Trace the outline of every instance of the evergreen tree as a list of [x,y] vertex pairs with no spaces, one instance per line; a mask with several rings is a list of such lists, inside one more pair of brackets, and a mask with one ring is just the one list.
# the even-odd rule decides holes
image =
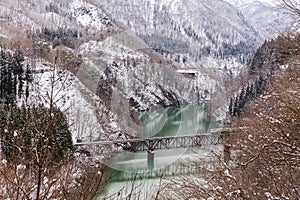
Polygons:
[[[24,80],[24,76],[28,87],[28,83],[31,82],[31,77],[29,68],[27,65],[26,74],[25,74],[24,70],[24,64],[23,66],[24,58],[22,52],[18,49],[12,54],[7,51],[4,50],[6,49],[1,49],[0,56],[0,98],[1,102],[7,104],[7,105],[15,103],[18,96],[20,99],[23,93]],[[27,98],[29,95],[29,91],[27,87],[26,89],[26,94]]]
[[248,84],[246,90],[246,95],[245,93],[246,99],[246,101],[250,99],[251,99],[251,86],[252,85]]
[[239,103],[238,95],[235,99],[233,110],[233,116],[237,116],[238,115],[240,111],[239,112],[239,108],[240,110]]
[[[18,94],[19,98],[21,98],[21,95],[23,91],[23,81],[24,71],[23,66],[24,58],[22,53],[20,49],[17,49],[14,54],[14,74],[15,82],[18,82]],[[17,85],[17,84],[15,85],[16,87]],[[16,95],[17,97],[17,94],[15,94]]]
[[245,90],[243,87],[240,93],[239,100],[239,110],[241,111],[246,102],[246,95]]
[[250,99],[255,99],[256,97],[256,93],[253,83],[251,83],[249,91],[250,95],[250,97],[249,95]]
[[26,83],[25,96],[27,100],[29,96],[29,83],[32,82],[32,74],[29,66],[28,63],[26,67],[25,78]]
[[72,140],[70,131],[68,129],[67,121],[63,113],[56,108],[53,109],[53,117],[52,126],[49,122],[49,109],[41,106],[34,106],[30,108],[26,108],[24,105],[20,108],[16,106],[2,106],[0,110],[1,117],[0,126],[0,131],[2,144],[1,147],[3,152],[8,160],[15,162],[23,161],[27,163],[31,162],[31,159],[37,155],[44,154],[48,155],[47,160],[49,164],[59,162],[66,156],[71,155],[73,148]]

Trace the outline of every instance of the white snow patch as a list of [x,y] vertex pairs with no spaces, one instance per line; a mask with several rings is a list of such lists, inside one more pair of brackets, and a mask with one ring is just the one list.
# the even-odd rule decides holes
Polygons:
[[8,165],[7,164],[7,160],[4,159],[1,161],[4,166]]
[[[96,108],[103,112],[106,108],[101,103],[100,98],[88,89],[79,81],[77,77],[66,71],[61,71],[57,69],[53,70],[51,65],[46,66],[41,63],[37,63],[37,68],[33,71],[37,72],[34,76],[34,88],[32,88],[31,96],[28,103],[38,104],[42,103],[46,106],[49,105],[49,96],[51,93],[51,77],[54,76],[56,81],[53,88],[53,93],[55,105],[65,114],[70,126],[69,128],[72,134],[72,138],[75,143],[77,139],[81,139],[85,141],[93,141],[105,138],[108,138],[108,133],[104,132],[102,126],[105,124],[100,124],[97,118]],[[118,126],[114,119],[110,119],[105,126],[110,126],[112,130],[118,129]],[[110,117],[113,118],[112,114]]]
[[97,30],[102,30],[106,28],[111,25],[112,25],[112,21],[111,20],[100,8],[93,5],[89,3],[83,3],[82,1],[74,0],[71,5],[71,9],[78,23],[83,26],[91,28]]
[[231,176],[228,169],[227,168],[224,172],[224,175],[232,179],[233,179],[233,178],[232,174]]
[[14,131],[13,136],[15,137],[19,136],[18,135],[17,131]]

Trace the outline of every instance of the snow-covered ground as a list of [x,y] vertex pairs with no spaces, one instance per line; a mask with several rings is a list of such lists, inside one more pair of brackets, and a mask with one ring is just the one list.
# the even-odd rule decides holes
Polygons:
[[[32,85],[32,91],[30,96],[29,103],[33,103],[37,104],[42,103],[46,106],[49,106],[49,102],[51,95],[52,87],[53,89],[53,95],[55,105],[62,111],[64,112],[67,118],[74,143],[78,139],[82,139],[85,141],[106,140],[114,134],[119,135],[120,129],[114,119],[114,115],[110,113],[106,121],[102,121],[97,118],[98,112],[109,112],[103,104],[100,98],[84,86],[78,79],[78,78],[69,72],[54,68],[51,64],[45,62],[41,62],[36,64],[36,69],[33,70],[34,74],[34,81]],[[104,126],[108,128],[104,130]]]
[[[179,99],[179,103],[194,102],[205,96],[203,91],[206,90],[211,94],[215,92],[217,87],[222,88],[223,86],[221,79],[217,80],[209,76],[203,75],[200,69],[198,72],[198,76],[194,79],[186,79],[181,74],[176,72],[170,65],[156,63],[152,63],[150,56],[137,50],[146,48],[145,43],[133,40],[132,44],[124,45],[125,41],[134,39],[129,33],[123,32],[122,33],[111,36],[102,41],[90,41],[85,43],[80,46],[79,50],[85,57],[86,66],[84,69],[88,68],[96,77],[100,78],[100,76],[109,80],[117,91],[127,99],[133,98],[138,105],[138,110],[147,110],[152,106],[156,106],[163,103],[166,105],[171,105],[175,103],[166,98],[165,91],[174,96],[174,99]],[[89,83],[91,89],[93,83]],[[97,82],[93,84],[97,87]]]

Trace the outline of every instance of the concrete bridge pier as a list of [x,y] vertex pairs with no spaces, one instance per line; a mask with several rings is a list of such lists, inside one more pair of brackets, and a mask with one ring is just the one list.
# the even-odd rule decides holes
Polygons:
[[153,169],[154,167],[154,154],[155,156],[154,151],[150,150],[147,150],[147,161],[148,167],[149,169]]

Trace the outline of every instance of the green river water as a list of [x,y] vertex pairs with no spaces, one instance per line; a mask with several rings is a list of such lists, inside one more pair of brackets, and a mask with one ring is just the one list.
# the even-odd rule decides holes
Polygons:
[[[220,123],[212,122],[209,118],[207,113],[205,104],[194,104],[180,107],[157,108],[150,111],[139,113],[139,118],[143,125],[143,127],[139,137],[143,138],[167,136],[192,135],[202,133],[208,133],[210,129],[220,127]],[[114,170],[123,173],[142,173],[148,170],[147,156],[147,152],[132,153],[125,151],[114,156],[107,165]],[[186,149],[177,149],[159,150],[155,151],[154,168],[151,170],[159,170],[171,165],[183,156],[190,154],[191,150],[184,148]],[[106,193],[108,194],[115,189],[116,185],[124,185],[116,182],[109,183]]]

